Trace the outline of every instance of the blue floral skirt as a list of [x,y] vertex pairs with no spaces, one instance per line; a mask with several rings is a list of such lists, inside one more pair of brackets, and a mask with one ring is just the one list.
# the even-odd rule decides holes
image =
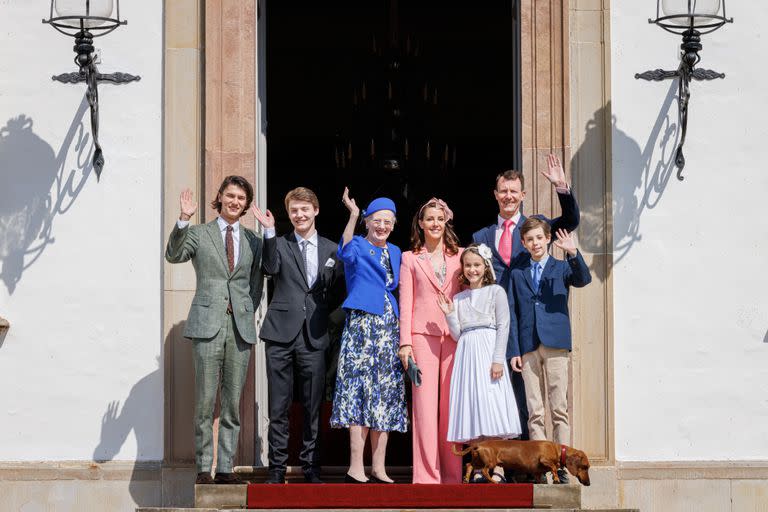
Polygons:
[[397,354],[399,346],[399,331],[398,322],[390,303],[386,299],[384,315],[377,315],[358,310],[348,311],[345,327],[342,336],[332,413],[330,423],[333,428],[345,428],[351,425],[364,426],[379,431],[407,431],[408,421],[403,368]]

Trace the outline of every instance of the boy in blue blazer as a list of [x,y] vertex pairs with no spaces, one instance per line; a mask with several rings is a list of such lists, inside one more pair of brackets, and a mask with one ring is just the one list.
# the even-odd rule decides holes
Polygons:
[[[568,370],[568,357],[572,348],[571,331],[568,307],[569,287],[584,287],[591,282],[590,272],[569,232],[563,229],[558,230],[555,245],[567,253],[567,260],[558,260],[548,254],[548,248],[551,241],[551,228],[549,223],[541,219],[532,217],[525,220],[520,229],[523,246],[530,252],[529,261],[513,270],[511,276],[518,327],[517,336],[523,365],[522,374],[525,385],[530,440],[546,440],[544,420],[545,414],[543,398],[546,374],[546,393],[553,425],[554,442],[567,445],[570,441],[570,434],[567,404]],[[568,479],[564,469],[558,469],[559,483],[567,483]]]

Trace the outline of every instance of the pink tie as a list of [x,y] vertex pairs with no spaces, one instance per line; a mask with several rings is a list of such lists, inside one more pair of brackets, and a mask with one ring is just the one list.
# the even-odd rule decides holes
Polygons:
[[512,231],[514,222],[511,218],[504,221],[503,227],[504,227],[499,243],[498,251],[502,259],[506,265],[510,264],[512,252]]

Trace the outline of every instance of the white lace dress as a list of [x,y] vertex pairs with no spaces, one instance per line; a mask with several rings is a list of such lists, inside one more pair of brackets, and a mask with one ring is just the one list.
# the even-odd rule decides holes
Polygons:
[[[506,294],[500,286],[494,284],[477,289],[463,291],[454,296],[454,311],[446,316],[451,334],[458,341],[450,387],[450,408],[447,440],[451,442],[467,442],[482,437],[512,438],[520,436],[521,430],[519,416],[505,358],[510,316]],[[502,377],[494,382],[491,378],[491,366],[493,362],[500,363],[504,369]]]

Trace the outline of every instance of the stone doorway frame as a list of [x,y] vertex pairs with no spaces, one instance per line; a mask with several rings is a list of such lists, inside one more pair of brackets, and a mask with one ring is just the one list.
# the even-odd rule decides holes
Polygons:
[[[612,244],[610,158],[609,0],[515,0],[519,3],[521,30],[521,62],[522,162],[533,211],[557,216],[557,200],[545,179],[539,179],[539,170],[546,167],[546,155],[553,150],[562,157],[582,210],[582,239],[584,226],[589,227],[589,248],[582,251],[597,278],[590,287],[575,292],[572,303],[575,344],[572,360],[571,392],[573,445],[586,450],[594,465],[614,464],[612,287],[611,282]],[[264,43],[259,11],[263,12],[264,0],[166,0],[165,74],[164,89],[164,230],[169,230],[177,215],[178,195],[183,188],[191,186],[201,202],[199,223],[211,219],[207,206],[224,174],[239,173],[256,183],[258,204],[266,203],[264,89],[264,77],[257,64]],[[192,374],[189,347],[180,334],[194,291],[194,276],[190,265],[164,266],[163,296],[165,387],[165,467],[187,466],[195,459],[192,429]],[[263,374],[263,349],[257,348],[241,411],[243,420],[238,463],[258,466],[266,461],[264,436],[266,389],[255,377]],[[587,141],[585,126],[595,128]],[[246,225],[254,226],[248,215]]]

